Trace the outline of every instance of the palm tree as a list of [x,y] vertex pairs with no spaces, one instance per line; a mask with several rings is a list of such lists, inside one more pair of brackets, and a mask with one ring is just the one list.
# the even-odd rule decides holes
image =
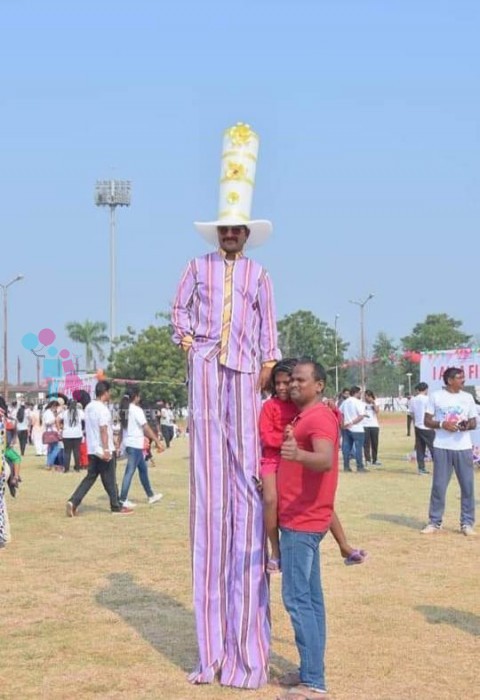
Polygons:
[[107,324],[104,322],[94,322],[87,320],[83,323],[77,322],[70,322],[66,324],[66,330],[70,339],[75,342],[82,343],[85,347],[86,369],[90,370],[94,355],[95,350],[100,360],[106,357],[101,346],[108,342],[110,338],[106,334]]

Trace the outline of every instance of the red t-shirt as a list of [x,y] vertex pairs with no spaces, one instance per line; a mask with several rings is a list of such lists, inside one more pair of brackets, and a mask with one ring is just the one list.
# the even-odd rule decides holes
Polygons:
[[285,427],[292,421],[299,412],[295,404],[290,401],[283,401],[277,397],[273,397],[265,401],[261,409],[259,421],[259,427],[262,450],[262,457],[267,458],[279,458],[281,446],[284,440]]
[[294,426],[294,436],[300,449],[313,452],[313,439],[327,440],[333,442],[333,463],[330,471],[319,472],[304,466],[300,463],[281,459],[277,476],[278,504],[279,525],[293,530],[307,532],[325,532],[329,528],[334,508],[334,501],[338,478],[338,458],[339,438],[338,423],[332,411],[321,403],[317,403],[301,412]]

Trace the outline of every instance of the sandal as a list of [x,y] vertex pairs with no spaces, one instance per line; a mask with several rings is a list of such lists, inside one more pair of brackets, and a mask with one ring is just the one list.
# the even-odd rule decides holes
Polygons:
[[320,700],[321,698],[328,700],[328,695],[326,690],[319,690],[313,689],[303,684],[300,684],[292,687],[287,691],[278,696],[277,695],[277,700]]
[[281,686],[286,687],[298,686],[297,685],[301,684],[300,674],[298,670],[290,671],[283,674],[275,681]]
[[280,559],[276,558],[269,558],[266,567],[266,572],[270,574],[276,574],[281,573],[280,563]]
[[349,556],[344,559],[344,562],[346,566],[352,565],[361,564],[367,559],[368,555],[366,551],[361,549],[355,549]]

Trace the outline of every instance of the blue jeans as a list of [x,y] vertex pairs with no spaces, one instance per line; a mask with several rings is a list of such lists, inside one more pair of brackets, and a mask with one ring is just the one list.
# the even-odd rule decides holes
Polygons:
[[61,450],[59,441],[48,445],[47,458],[47,466],[51,467],[55,465],[55,462]]
[[325,690],[324,659],[326,636],[325,612],[320,573],[320,543],[326,533],[308,533],[282,528],[280,543],[282,575],[282,596],[285,607],[290,616],[295,635],[295,639],[300,658],[300,678],[302,683],[318,690]]
[[354,449],[356,462],[357,470],[361,470],[364,468],[363,459],[364,432],[354,432],[346,428],[343,435],[342,444],[343,464],[345,470],[349,470],[350,455],[352,451],[352,447]]
[[122,483],[120,497],[120,501],[123,502],[127,500],[128,494],[133,476],[138,467],[139,476],[141,483],[148,497],[152,497],[154,494],[149,480],[148,471],[148,467],[143,454],[143,450],[139,448],[126,447],[126,451],[128,459]]

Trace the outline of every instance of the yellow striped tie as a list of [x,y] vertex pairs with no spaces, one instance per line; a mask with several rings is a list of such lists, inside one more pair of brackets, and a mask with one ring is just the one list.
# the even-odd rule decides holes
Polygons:
[[225,364],[228,352],[228,343],[232,312],[232,288],[234,263],[233,262],[229,264],[225,262],[224,293],[224,301],[222,319],[221,343],[220,360],[220,364]]

